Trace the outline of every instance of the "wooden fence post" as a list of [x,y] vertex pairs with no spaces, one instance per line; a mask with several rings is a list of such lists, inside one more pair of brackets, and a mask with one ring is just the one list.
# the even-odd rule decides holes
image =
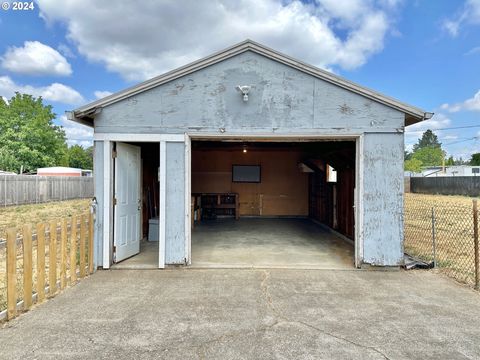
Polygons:
[[17,254],[16,238],[17,234],[16,229],[12,228],[7,230],[7,259],[6,263],[7,271],[7,319],[11,319],[15,317],[17,312],[16,307],[17,303],[16,280],[16,252]]
[[89,220],[89,226],[88,247],[88,257],[89,273],[92,274],[94,270],[94,265],[93,260],[94,252],[93,248],[94,238],[94,218],[92,212],[91,214],[90,212],[88,222]]
[[86,228],[85,224],[86,218],[84,214],[82,214],[80,218],[80,270],[80,278],[86,277],[85,276],[85,247],[86,243],[85,239],[86,233]]
[[41,223],[37,225],[37,303],[43,302],[45,295],[45,224]]
[[61,232],[60,255],[60,289],[64,289],[66,286],[66,272],[67,252],[67,235],[68,237],[67,230],[68,232],[67,224],[67,220],[68,219],[64,218],[61,223]]
[[32,241],[32,236],[31,225],[28,224],[23,227],[23,290],[24,310],[29,310],[32,305]]
[[480,275],[480,271],[479,266],[480,268],[479,259],[480,256],[479,251],[479,245],[478,222],[478,213],[477,200],[473,200],[473,208],[474,242],[474,248],[475,270],[475,289],[479,291]]
[[71,219],[71,224],[70,255],[70,281],[72,284],[76,282],[77,278],[76,274],[77,250],[77,219],[76,215],[73,215]]
[[50,226],[49,231],[50,229],[49,250],[49,295],[52,296],[56,293],[57,289],[57,247],[56,245],[57,241],[57,222],[58,221],[54,220],[50,222]]

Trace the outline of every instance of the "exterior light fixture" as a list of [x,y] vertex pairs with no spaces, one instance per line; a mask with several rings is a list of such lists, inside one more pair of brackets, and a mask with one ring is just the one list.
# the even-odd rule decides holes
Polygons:
[[243,101],[246,102],[248,101],[248,94],[250,90],[251,87],[247,85],[242,86],[238,85],[237,85],[236,89],[242,93],[243,95]]
[[243,146],[243,151],[242,149],[243,153],[247,153],[247,146],[245,143]]

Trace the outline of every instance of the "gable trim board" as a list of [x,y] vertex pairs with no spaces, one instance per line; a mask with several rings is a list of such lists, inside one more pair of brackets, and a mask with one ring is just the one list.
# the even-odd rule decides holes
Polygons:
[[67,111],[67,119],[93,127],[93,118],[100,112],[102,107],[107,106],[130,97],[197,71],[247,51],[251,51],[315,77],[372,100],[380,103],[404,113],[405,115],[405,126],[411,125],[420,121],[431,118],[434,113],[428,113],[416,107],[404,103],[333,74],[283,54],[251,40],[246,40],[238,44],[194,62],[151,79],[134,86],[118,92],[71,111]]

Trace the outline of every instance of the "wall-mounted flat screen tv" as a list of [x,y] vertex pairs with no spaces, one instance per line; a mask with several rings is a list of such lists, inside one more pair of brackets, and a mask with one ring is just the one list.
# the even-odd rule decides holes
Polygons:
[[261,169],[260,165],[232,165],[232,182],[258,183],[262,182],[261,181]]

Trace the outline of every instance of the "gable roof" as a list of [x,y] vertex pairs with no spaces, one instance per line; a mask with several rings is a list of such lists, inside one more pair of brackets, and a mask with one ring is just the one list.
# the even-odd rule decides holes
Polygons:
[[68,119],[74,121],[87,125],[92,126],[94,117],[102,108],[158,86],[194,72],[232,57],[247,51],[251,51],[296,69],[310,75],[395,109],[405,114],[405,125],[407,126],[429,118],[434,114],[427,113],[416,107],[409,105],[345,79],[341,77],[283,54],[251,40],[248,39],[221,51],[138,84],[113,94],[80,107],[72,111],[66,111]]

